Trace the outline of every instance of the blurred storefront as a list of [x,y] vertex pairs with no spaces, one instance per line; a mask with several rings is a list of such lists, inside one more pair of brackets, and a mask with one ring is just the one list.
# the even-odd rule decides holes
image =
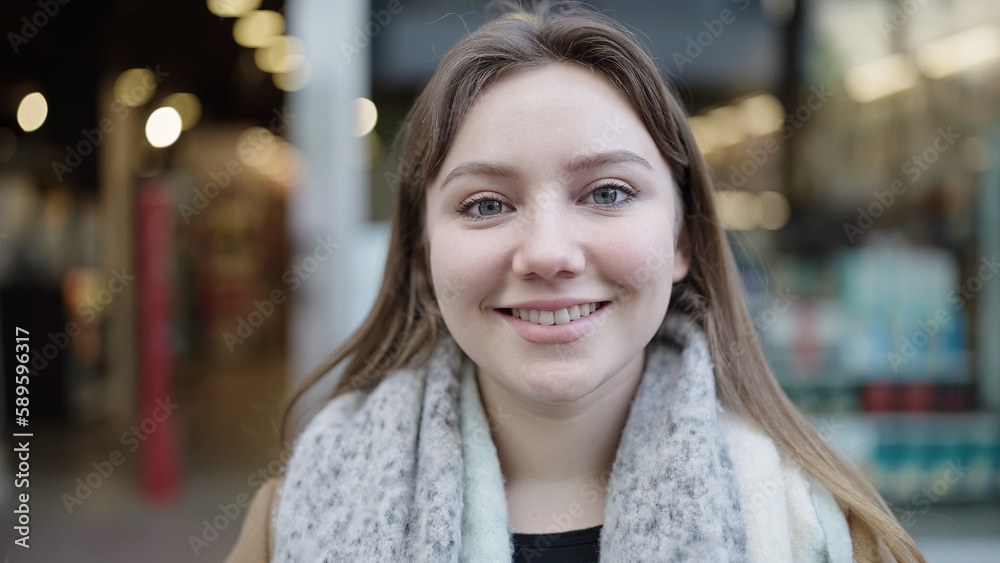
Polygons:
[[[148,384],[177,390],[202,383],[193,373],[260,360],[282,361],[285,343],[285,308],[276,307],[267,322],[244,330],[256,298],[277,284],[288,260],[285,208],[288,190],[299,182],[304,166],[296,148],[289,143],[285,91],[291,89],[289,74],[252,47],[284,34],[284,18],[271,8],[258,11],[272,26],[250,22],[235,31],[228,11],[239,3],[225,2],[174,9],[151,3],[104,2],[90,8],[28,2],[4,8],[12,52],[5,53],[3,98],[2,241],[0,261],[4,331],[30,325],[37,387],[52,386],[51,396],[33,396],[32,424],[70,425],[115,424],[133,418]],[[143,362],[154,364],[172,363],[156,383],[148,382]],[[13,358],[5,357],[5,368],[13,368]],[[14,381],[7,379],[8,398]]]
[[[202,552],[220,561],[229,547],[195,549],[211,531],[198,524],[215,516],[227,496],[253,493],[246,476],[259,466],[278,472],[277,420],[287,384],[288,273],[293,252],[288,234],[289,194],[308,177],[305,159],[290,138],[295,125],[287,94],[308,84],[301,40],[289,34],[282,1],[223,1],[175,4],[159,2],[6,2],[1,19],[6,39],[0,67],[0,316],[3,334],[30,333],[30,384],[15,384],[16,359],[13,345],[3,344],[3,425],[7,433],[31,433],[31,485],[15,485],[12,459],[4,452],[0,496],[7,507],[19,493],[31,492],[31,551],[10,551],[16,532],[5,531],[3,553],[18,561],[65,560],[73,554],[100,561],[187,560]],[[170,527],[161,540],[155,532],[166,518]],[[14,407],[22,392],[26,397],[23,411]]]

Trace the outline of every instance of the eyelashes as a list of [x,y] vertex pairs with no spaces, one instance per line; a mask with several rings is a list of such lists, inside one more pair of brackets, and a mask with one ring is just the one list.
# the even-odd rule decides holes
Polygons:
[[[497,194],[480,193],[469,198],[460,203],[455,209],[457,213],[470,220],[479,221],[497,217],[514,208],[513,204],[506,198]],[[591,204],[598,209],[616,211],[629,204],[633,203],[640,191],[620,182],[605,182],[591,191],[584,200],[591,200]],[[611,201],[598,203],[598,192],[601,200],[608,200],[608,194],[615,194]],[[626,197],[618,197],[617,192],[623,193]]]
[[[595,201],[595,205],[597,205],[602,209],[607,209],[616,210],[633,202],[635,197],[638,195],[638,190],[619,182],[608,182],[592,190],[589,197],[593,197]],[[626,194],[625,199],[620,199],[616,196],[612,201],[604,203],[597,203],[595,195],[599,192],[608,193],[613,193],[618,190]]]
[[[456,212],[470,219],[479,221],[499,215],[503,208],[512,208],[513,206],[507,199],[497,195],[487,194],[476,194],[458,205]],[[473,207],[478,207],[481,212],[485,203],[494,203],[499,204],[500,208],[496,214],[490,215],[477,215],[469,212]]]

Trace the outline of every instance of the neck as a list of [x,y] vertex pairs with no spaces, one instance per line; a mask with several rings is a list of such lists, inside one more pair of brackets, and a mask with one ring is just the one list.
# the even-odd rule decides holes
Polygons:
[[589,394],[569,403],[552,404],[533,401],[513,393],[489,377],[477,376],[483,404],[490,419],[493,440],[497,449],[499,462],[508,488],[560,490],[577,489],[598,478],[602,489],[606,485],[630,407],[642,374],[645,359],[641,355],[627,364],[611,379]]

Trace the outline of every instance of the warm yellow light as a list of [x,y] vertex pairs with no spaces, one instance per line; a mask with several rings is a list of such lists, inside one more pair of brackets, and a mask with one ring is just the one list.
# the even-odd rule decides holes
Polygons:
[[116,101],[121,104],[130,107],[140,107],[149,101],[155,93],[157,84],[153,73],[147,69],[141,68],[133,68],[122,72],[117,78],[113,87],[113,94]]
[[271,73],[286,73],[292,71],[305,62],[303,42],[298,37],[284,35],[272,38],[267,46],[256,49],[254,57],[255,62],[261,70]]
[[373,130],[377,122],[377,110],[375,105],[371,100],[364,98],[355,98],[355,114],[356,118],[354,130],[354,135],[358,137],[366,135]]
[[41,93],[37,92],[32,92],[24,97],[19,104],[17,111],[17,119],[19,126],[26,132],[36,131],[44,122],[47,116],[48,110],[47,101]]
[[711,129],[712,123],[704,116],[693,116],[689,118],[689,125],[695,137],[696,142],[701,152],[706,156],[710,154],[714,149],[710,141],[712,133],[709,129]]
[[284,33],[285,27],[285,21],[282,15],[277,12],[269,10],[254,10],[236,21],[233,28],[233,35],[236,42],[245,47],[254,48],[267,46],[273,38]]
[[780,101],[773,95],[766,93],[762,93],[743,100],[737,106],[744,130],[751,136],[762,136],[780,130],[784,124],[784,109]]
[[153,112],[148,118],[145,129],[146,137],[150,144],[154,147],[160,148],[172,145],[180,136],[182,129],[182,120],[180,115],[177,110],[172,107],[161,107]]
[[910,57],[902,54],[895,54],[849,69],[844,77],[845,89],[849,97],[860,103],[866,103],[903,91],[912,87],[917,83],[918,75],[915,65]]
[[276,182],[287,185],[294,184],[299,176],[302,166],[302,159],[300,151],[293,145],[287,141],[279,140],[277,142],[267,145],[263,153],[263,158],[257,169],[263,174]]
[[764,215],[764,208],[760,198],[756,194],[746,191],[727,191],[716,192],[716,203],[719,217],[723,227],[728,230],[751,230],[759,226]]
[[711,133],[710,143],[716,148],[720,148],[737,144],[743,140],[743,136],[740,127],[740,115],[736,108],[730,105],[726,105],[711,110],[704,115],[712,122],[709,130]]
[[982,25],[924,45],[917,51],[917,63],[922,73],[931,78],[940,78],[963,71],[983,63],[1000,57],[1000,29],[993,25]]
[[736,144],[743,140],[739,119],[739,115],[733,106],[724,106],[712,110],[703,115],[691,117],[689,121],[700,149],[703,153],[707,155],[716,150]]
[[238,158],[245,164],[251,167],[259,168],[262,165],[264,157],[268,150],[269,145],[273,144],[281,140],[269,130],[262,127],[250,127],[241,132],[237,140],[236,150]]
[[166,97],[161,105],[164,107],[171,107],[175,109],[181,117],[182,123],[182,130],[188,130],[194,126],[200,120],[201,112],[201,105],[199,99],[194,94],[188,93],[175,93]]
[[778,230],[782,228],[787,224],[790,217],[790,205],[788,200],[783,194],[773,191],[764,191],[759,194],[759,198],[763,209],[763,214],[760,224],[761,228],[769,230]]
[[67,271],[63,279],[63,295],[69,309],[75,311],[85,303],[96,295],[98,288],[98,282],[94,271],[90,269],[82,267],[74,267]]
[[244,15],[260,6],[262,0],[207,0],[207,5],[210,12],[221,17],[239,17]]
[[307,86],[311,78],[311,69],[307,61],[293,71],[286,73],[276,73],[272,75],[272,79],[276,87],[287,92],[297,91]]
[[275,182],[284,186],[290,186],[295,184],[302,178],[305,171],[305,163],[302,154],[294,145],[267,129],[260,127],[252,127],[243,131],[238,138],[236,149],[238,158],[251,169]]

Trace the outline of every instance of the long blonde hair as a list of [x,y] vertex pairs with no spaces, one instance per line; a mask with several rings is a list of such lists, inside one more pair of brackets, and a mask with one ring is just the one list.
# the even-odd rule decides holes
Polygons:
[[283,420],[283,434],[291,411],[304,392],[342,362],[347,362],[333,396],[355,389],[370,389],[390,371],[420,365],[428,356],[444,327],[431,281],[423,220],[426,187],[438,171],[468,108],[485,88],[505,74],[554,62],[571,62],[585,65],[609,81],[634,106],[669,165],[680,192],[684,227],[692,261],[687,279],[675,285],[669,308],[686,314],[698,322],[706,334],[715,366],[718,396],[725,407],[758,425],[786,454],[820,482],[901,561],[925,561],[916,545],[897,521],[880,495],[856,466],[827,447],[817,430],[784,394],[767,365],[748,314],[732,252],[717,217],[708,169],[689,129],[685,112],[668,88],[651,57],[618,22],[575,3],[541,3],[529,9],[513,3],[500,3],[507,13],[462,38],[443,58],[432,78],[407,116],[397,141],[400,158],[390,242],[383,280],[372,310],[360,328],[302,383],[289,399]]

